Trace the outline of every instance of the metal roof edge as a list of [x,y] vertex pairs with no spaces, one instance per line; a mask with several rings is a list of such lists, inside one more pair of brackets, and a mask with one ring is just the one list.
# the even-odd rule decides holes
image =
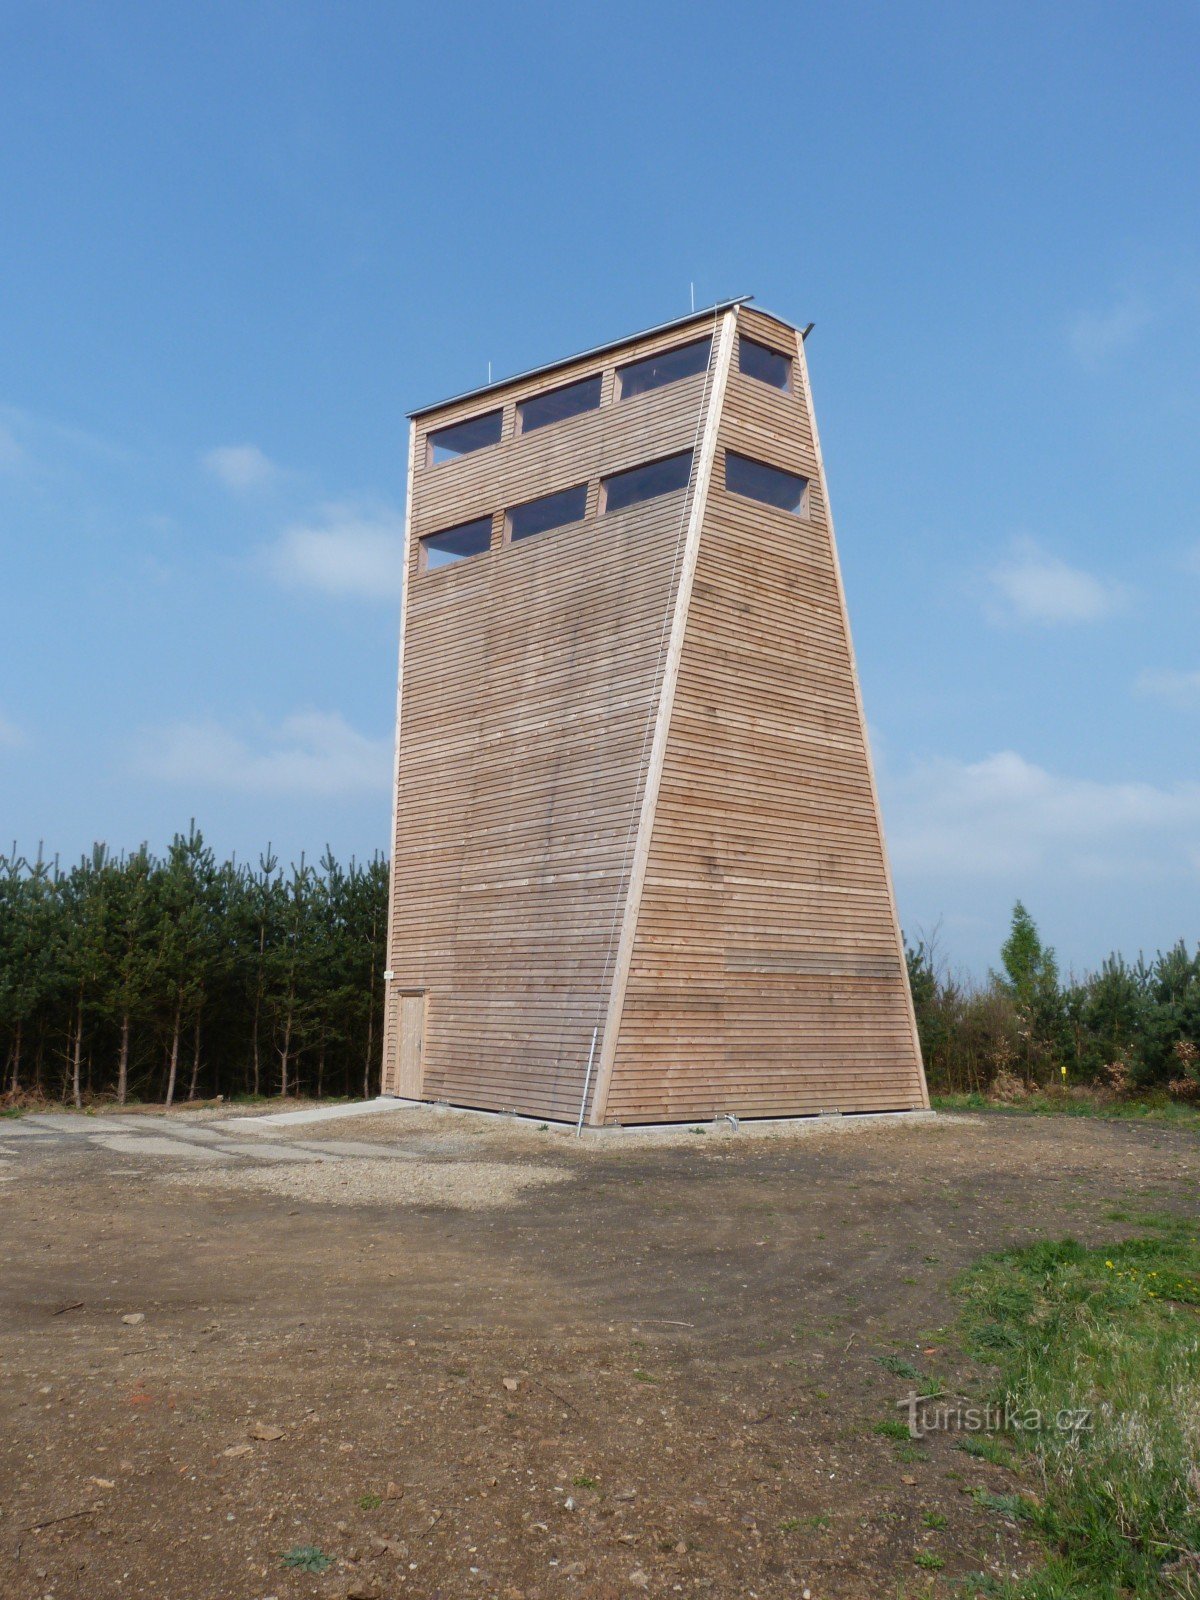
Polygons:
[[[754,297],[748,295],[727,299],[649,328],[529,369],[420,407],[406,413],[411,421],[431,413],[476,397],[482,398],[542,374],[547,373],[599,356],[662,333],[694,323],[752,301]],[[775,317],[788,326],[795,326],[784,319]]]

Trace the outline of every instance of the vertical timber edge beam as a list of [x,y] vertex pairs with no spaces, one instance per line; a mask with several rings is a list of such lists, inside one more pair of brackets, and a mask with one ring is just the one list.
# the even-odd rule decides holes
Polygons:
[[[390,843],[388,904],[386,938],[386,967],[389,974],[394,973],[393,960],[394,924],[396,893],[396,849],[398,834],[400,739],[404,657],[407,641],[407,617],[413,517],[413,500],[417,423],[412,419],[409,426],[409,439],[402,565],[402,591],[400,609],[400,633],[397,674],[392,813]],[[389,1062],[395,1060],[398,1041],[395,1036],[397,1024],[391,999],[396,980],[394,976],[384,978],[384,1019],[382,1033],[381,1093],[388,1093],[387,1075]]]
[[929,1095],[904,952],[903,940],[897,912],[890,862],[887,850],[874,767],[852,637],[825,469],[818,431],[806,358],[804,333],[796,332],[796,346],[805,403],[826,517],[832,562],[845,638],[850,660],[850,669],[864,749],[867,773],[893,930],[902,979],[904,998],[919,1082],[922,1108],[929,1109]]
[[737,315],[736,306],[723,314],[684,550],[677,587],[672,622],[640,812],[638,828],[609,999],[602,1031],[602,1045],[588,1123],[596,1127],[603,1123],[614,1064],[624,1000],[627,987],[683,645],[727,381],[733,354]]

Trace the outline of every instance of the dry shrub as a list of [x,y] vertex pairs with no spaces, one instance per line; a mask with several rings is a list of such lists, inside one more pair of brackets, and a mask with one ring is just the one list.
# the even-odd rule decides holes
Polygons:
[[994,1076],[990,1088],[990,1097],[1002,1103],[1009,1104],[1016,1103],[1026,1098],[1028,1090],[1024,1082],[1005,1066],[1001,1066]]
[[1100,1075],[1104,1086],[1119,1098],[1124,1098],[1130,1093],[1132,1085],[1130,1066],[1122,1057],[1102,1067]]
[[1179,1039],[1174,1045],[1173,1054],[1182,1070],[1183,1075],[1168,1082],[1168,1091],[1175,1098],[1189,1104],[1200,1103],[1200,1049],[1190,1039]]
[[14,1092],[9,1090],[0,1094],[0,1111],[9,1112],[41,1112],[53,1103],[40,1088],[26,1088],[22,1087]]

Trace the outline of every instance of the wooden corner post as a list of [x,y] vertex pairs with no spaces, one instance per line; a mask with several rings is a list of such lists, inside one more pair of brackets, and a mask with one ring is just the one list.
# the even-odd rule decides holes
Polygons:
[[899,961],[907,1016],[924,1109],[929,1109],[929,1096],[897,909],[860,684],[853,644],[832,512],[806,358],[804,333],[796,332],[796,349],[825,513],[833,568],[847,649],[872,805],[893,932]]
[[733,355],[738,308],[732,307],[722,316],[685,540],[675,597],[671,626],[641,804],[617,951],[602,1032],[602,1039],[588,1123],[594,1127],[603,1124],[612,1075],[639,914],[695,572],[727,382]]
[[417,423],[411,420],[409,431],[406,502],[402,560],[402,588],[400,610],[400,634],[397,674],[392,814],[390,844],[388,911],[386,938],[387,959],[384,980],[384,1007],[380,1093],[398,1093],[397,1078],[399,1019],[393,1000],[397,987],[393,964],[394,958],[396,882],[396,851],[399,821],[398,806],[399,790],[400,736],[404,656],[407,635],[406,621],[409,593],[413,516],[413,494]]

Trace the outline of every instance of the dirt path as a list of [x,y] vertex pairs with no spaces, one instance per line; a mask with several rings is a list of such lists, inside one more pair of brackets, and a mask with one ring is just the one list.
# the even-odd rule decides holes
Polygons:
[[[972,1570],[1011,1570],[1025,1559],[1019,1531],[969,1498],[974,1487],[1012,1491],[1012,1473],[966,1454],[950,1432],[913,1444],[877,1432],[909,1385],[877,1359],[900,1356],[959,1391],[981,1381],[953,1343],[952,1276],[984,1251],[1063,1233],[1096,1241],[1139,1231],[1138,1215],[1195,1209],[1200,1140],[1172,1130],[1081,1121],[967,1118],[790,1141],[692,1136],[661,1147],[587,1148],[532,1130],[488,1131],[417,1115],[407,1123],[374,1118],[271,1135],[272,1157],[215,1150],[229,1129],[194,1120],[214,1159],[136,1146],[160,1131],[95,1137],[0,1123],[5,1224],[0,1272],[0,1589],[6,1596],[88,1600],[360,1596],[617,1597],[651,1595],[866,1597],[948,1592],[949,1580]],[[331,1558],[323,1574],[284,1567],[282,1555],[309,1546]]]

